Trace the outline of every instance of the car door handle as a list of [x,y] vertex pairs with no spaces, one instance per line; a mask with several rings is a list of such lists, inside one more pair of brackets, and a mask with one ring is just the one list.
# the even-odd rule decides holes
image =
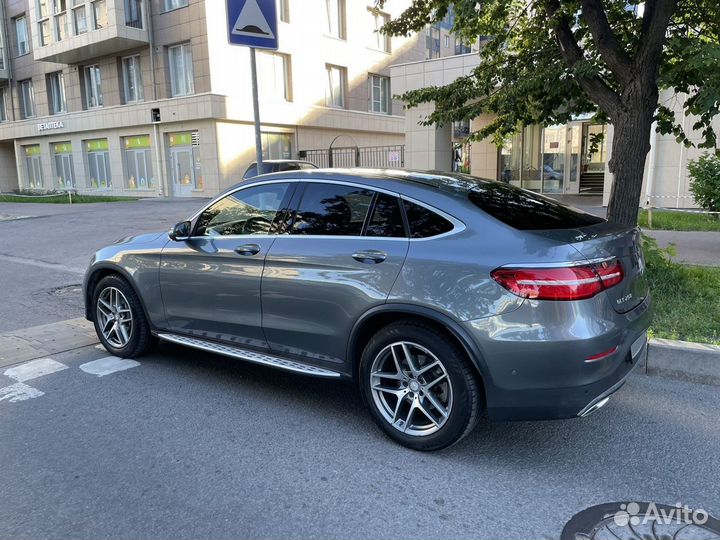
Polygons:
[[385,252],[377,250],[364,250],[353,253],[352,257],[356,260],[362,263],[369,264],[375,264],[383,262],[386,259],[387,255]]
[[260,252],[261,246],[257,244],[246,244],[237,247],[234,251],[240,255],[246,256],[250,256],[255,255]]

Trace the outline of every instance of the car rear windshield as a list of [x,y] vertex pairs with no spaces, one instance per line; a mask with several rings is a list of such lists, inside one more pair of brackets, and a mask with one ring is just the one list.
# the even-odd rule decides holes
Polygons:
[[469,199],[479,208],[491,216],[516,229],[525,230],[571,229],[597,224],[606,220],[572,207],[566,206],[544,196],[506,184],[497,182],[486,182],[478,185],[468,192]]

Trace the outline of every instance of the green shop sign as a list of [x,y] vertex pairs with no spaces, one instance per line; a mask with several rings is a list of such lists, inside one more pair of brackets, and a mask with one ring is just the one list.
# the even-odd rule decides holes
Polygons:
[[53,145],[54,153],[57,154],[65,154],[72,153],[72,144],[69,142],[64,142],[62,143],[57,143]]
[[91,152],[96,151],[108,151],[108,139],[96,139],[94,140],[90,140],[86,141],[86,145],[87,151]]
[[130,137],[125,138],[125,145],[126,149],[146,149],[151,147],[149,134],[144,136],[140,136]]
[[28,146],[24,147],[25,152],[26,156],[35,156],[40,155],[41,151],[40,149],[40,145],[31,145],[33,146]]
[[179,133],[174,133],[169,136],[170,147],[181,146],[190,146],[192,143],[192,132],[181,132]]

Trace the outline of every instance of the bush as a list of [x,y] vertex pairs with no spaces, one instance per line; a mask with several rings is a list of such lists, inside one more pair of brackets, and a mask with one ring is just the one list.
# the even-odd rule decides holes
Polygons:
[[715,212],[720,212],[720,157],[715,154],[707,154],[702,156],[697,160],[688,162],[688,167],[691,179],[690,189],[698,205],[707,210]]

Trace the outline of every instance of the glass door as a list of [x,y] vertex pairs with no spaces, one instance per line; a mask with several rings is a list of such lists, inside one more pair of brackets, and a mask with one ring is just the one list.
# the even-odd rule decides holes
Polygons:
[[194,169],[192,151],[191,147],[174,147],[170,149],[170,169],[173,188],[172,189],[174,196],[183,197],[190,197],[195,186]]
[[543,134],[543,160],[542,177],[543,181],[542,188],[543,193],[559,194],[563,192],[565,171],[566,131],[565,125],[546,127]]

